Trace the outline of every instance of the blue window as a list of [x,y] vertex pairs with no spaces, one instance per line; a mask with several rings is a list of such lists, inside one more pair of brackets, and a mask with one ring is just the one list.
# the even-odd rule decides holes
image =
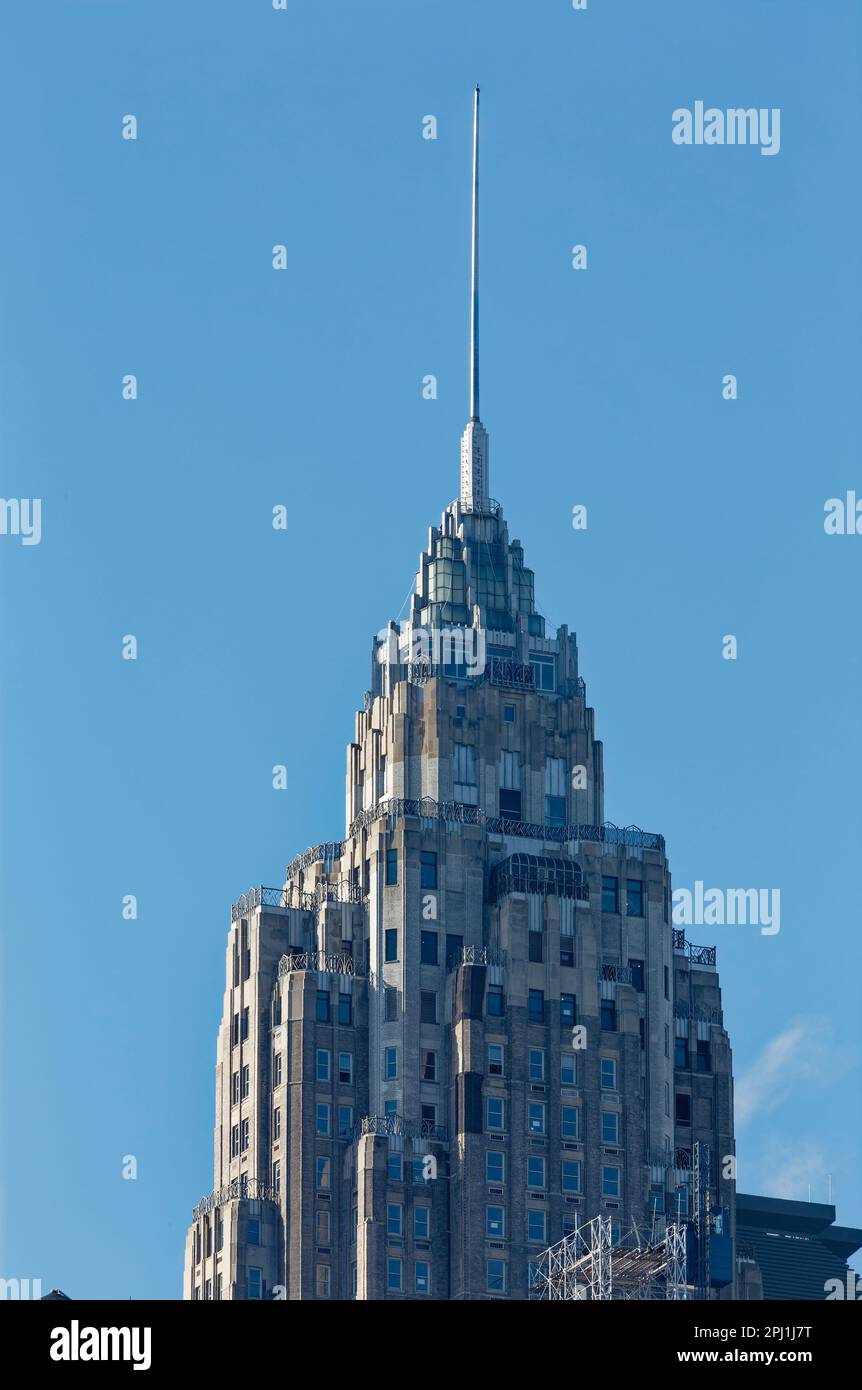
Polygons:
[[561,1184],[563,1193],[579,1193],[581,1189],[581,1162],[577,1160],[563,1159],[561,1166]]
[[422,930],[420,934],[420,958],[422,964],[438,965],[438,932],[429,930]]
[[627,879],[626,884],[626,910],[628,916],[643,916],[643,882],[639,880]]
[[533,1189],[543,1189],[547,1186],[546,1177],[546,1160],[543,1156],[535,1155],[528,1155],[527,1187]]
[[500,1017],[504,1015],[505,1009],[505,1001],[502,987],[498,986],[489,986],[487,998],[487,1015],[490,1017]]
[[530,653],[530,663],[533,673],[535,689],[543,691],[555,691],[555,660],[553,656]]
[[572,1026],[575,1024],[577,1011],[576,996],[570,993],[561,993],[560,1000],[560,1020],[561,1026]]
[[385,883],[389,886],[398,884],[398,852],[397,848],[391,848],[386,851]]
[[528,1103],[528,1129],[531,1134],[538,1135],[544,1135],[546,1132],[546,1107],[544,1102],[536,1102],[532,1101]]
[[486,1262],[486,1288],[488,1292],[497,1293],[504,1293],[506,1289],[506,1262],[499,1260],[491,1259]]
[[613,1111],[603,1111],[601,1117],[602,1139],[602,1144],[613,1145],[619,1144],[619,1116],[617,1112]]
[[422,851],[420,855],[420,883],[422,888],[431,889],[437,889],[437,852]]
[[488,1097],[486,1101],[486,1128],[491,1131],[503,1131],[505,1127],[505,1102],[503,1098],[497,1097]]
[[415,1266],[415,1290],[417,1294],[424,1294],[426,1295],[430,1293],[430,1266],[429,1261],[417,1260]]
[[330,1022],[330,998],[329,991],[318,990],[316,994],[316,1021],[321,1022]]
[[613,1166],[607,1166],[602,1168],[602,1196],[609,1198],[618,1198],[620,1195],[620,1179],[621,1171],[619,1167]]
[[395,1257],[390,1257],[387,1261],[387,1287],[389,1291],[396,1292],[401,1292],[403,1287],[403,1272],[402,1259]]
[[486,1235],[493,1239],[502,1239],[505,1234],[505,1216],[503,1207],[495,1205],[486,1207]]
[[544,991],[534,989],[530,989],[528,993],[528,1018],[530,1022],[544,1023]]
[[385,949],[384,954],[384,960],[387,962],[394,962],[398,960],[398,932],[396,928],[385,929],[384,938]]
[[527,1218],[527,1241],[546,1244],[546,1230],[547,1226],[546,1211],[539,1209],[528,1209]]
[[602,911],[606,913],[619,913],[619,884],[616,876],[602,876]]
[[417,1205],[414,1209],[414,1234],[417,1239],[426,1240],[430,1239],[430,1208],[426,1206],[421,1206]]
[[486,1182],[491,1185],[500,1185],[504,1184],[505,1166],[505,1154],[498,1151],[486,1151]]

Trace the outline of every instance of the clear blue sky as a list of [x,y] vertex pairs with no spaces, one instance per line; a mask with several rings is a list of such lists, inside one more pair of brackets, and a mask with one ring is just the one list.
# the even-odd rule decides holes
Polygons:
[[[851,0],[732,0],[722,5],[594,0],[579,14],[564,0],[437,0],[294,0],[279,14],[264,0],[179,4],[158,0],[53,1],[4,16],[0,102],[6,211],[0,230],[0,493],[43,500],[41,545],[2,536],[3,1090],[4,1276],[37,1277],[76,1296],[179,1296],[184,1234],[192,1205],[212,1184],[213,1060],[231,901],[253,883],[279,883],[286,861],[306,845],[343,834],[344,751],[369,674],[370,636],[399,611],[429,526],[455,494],[464,414],[470,88],[479,80],[483,97],[482,406],[492,443],[491,487],[536,570],[539,606],[575,630],[606,759],[607,817],[665,833],[676,884],[781,888],[782,932],[768,939],[750,928],[691,929],[694,940],[715,941],[745,1118],[738,1131],[741,1189],[823,1199],[831,1172],[841,1222],[862,1224],[859,1007],[860,537],[826,537],[823,502],[860,491],[860,7]],[[781,151],[673,145],[670,113],[699,99],[717,106],[781,107]],[[572,504],[589,505],[588,532],[572,532]],[[589,271],[570,269],[572,244],[588,245]],[[139,661],[119,659],[123,634],[138,636]],[[123,374],[139,376],[139,400],[121,400]],[[288,271],[271,270],[271,246],[288,245]],[[722,401],[723,374],[738,375],[739,400]],[[288,766],[288,791],[271,789],[272,764]],[[139,896],[138,922],[121,919],[125,893]],[[423,374],[439,376],[438,400],[421,399]],[[138,1157],[138,1181],[122,1181],[122,1155]],[[739,639],[737,662],[721,660],[724,633]],[[287,533],[270,528],[275,504],[288,506]],[[138,142],[121,140],[121,118],[138,118]],[[425,114],[439,119],[437,142],[420,138]]]

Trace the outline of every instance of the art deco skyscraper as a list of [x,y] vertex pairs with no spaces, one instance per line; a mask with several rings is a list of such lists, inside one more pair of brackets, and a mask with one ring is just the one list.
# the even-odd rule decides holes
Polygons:
[[613,1239],[624,1238],[634,1222],[646,1233],[687,1212],[692,1200],[692,1152],[711,1155],[710,1210],[732,1212],[732,1074],[713,950],[689,945],[671,923],[669,869],[662,835],[605,823],[602,751],[579,669],[576,638],[563,626],[550,636],[534,602],[534,576],[489,489],[489,440],[478,414],[478,94],[474,105],[470,415],[461,443],[461,487],[421,555],[408,617],[373,639],[372,676],[347,754],[345,838],[312,847],[289,863],[282,888],[254,888],[232,908],[223,1014],[217,1042],[214,1191],[196,1207],[186,1241],[185,1298],[390,1299],[527,1299],[542,1250],[595,1216],[610,1217]]

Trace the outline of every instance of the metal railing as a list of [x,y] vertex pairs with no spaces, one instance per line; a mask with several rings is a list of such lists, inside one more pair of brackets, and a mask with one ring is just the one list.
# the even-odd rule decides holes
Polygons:
[[409,1124],[401,1115],[365,1115],[354,1130],[355,1138],[365,1134],[393,1136],[398,1135],[415,1140],[421,1139],[439,1142],[447,1142],[447,1132],[445,1127],[424,1119],[417,1123]]
[[353,836],[382,818],[418,817],[485,826],[489,832],[562,844],[583,841],[625,846],[629,848],[652,849],[664,852],[665,845],[664,836],[641,830],[638,826],[619,827],[608,821],[601,825],[571,824],[555,826],[487,815],[480,807],[452,801],[441,801],[429,797],[420,799],[385,798],[360,813],[350,825],[349,834]]
[[233,1180],[220,1188],[215,1189],[202,1199],[194,1208],[192,1214],[192,1223],[233,1200],[261,1200],[278,1202],[278,1194],[274,1188],[255,1178],[245,1176]]
[[280,958],[278,968],[278,977],[296,971],[313,971],[347,975],[356,978],[364,978],[364,974],[356,969],[353,957],[344,953],[334,954],[318,950],[302,952],[290,952]]
[[677,953],[686,954],[692,965],[709,966],[716,966],[716,946],[699,945],[687,941],[684,930],[678,929],[673,929],[673,950]]
[[720,1009],[691,1003],[685,1000],[679,999],[674,1002],[674,1015],[679,1018],[697,1022],[705,1022],[722,1025],[723,1015]]
[[458,954],[447,960],[447,970],[454,971],[463,965],[506,966],[506,954],[484,946],[469,945],[463,946]]
[[631,964],[624,965],[613,962],[606,962],[601,965],[600,972],[600,980],[629,985],[633,984]]
[[486,667],[485,677],[492,684],[515,689],[536,690],[534,668],[528,663],[521,663],[505,658],[493,657]]
[[257,908],[294,909],[313,913],[324,902],[363,904],[368,897],[362,888],[346,879],[341,879],[334,883],[320,882],[312,892],[301,892],[294,887],[280,888],[257,886],[242,896],[232,905],[231,920],[235,921]]
[[344,841],[336,841],[334,842],[327,842],[311,847],[302,853],[294,857],[286,869],[285,878],[291,878],[317,862],[331,863],[340,858],[343,852]]
[[[495,499],[489,498],[486,506],[478,507],[473,507],[465,509],[465,514],[483,516],[489,515],[496,518],[502,515],[502,504]],[[449,505],[449,510],[461,505],[460,499],[455,498]]]

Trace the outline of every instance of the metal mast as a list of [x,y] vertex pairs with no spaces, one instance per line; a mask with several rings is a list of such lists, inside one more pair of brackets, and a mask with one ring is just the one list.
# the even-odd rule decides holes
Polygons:
[[488,512],[490,508],[488,466],[488,437],[479,417],[479,143],[479,86],[474,90],[473,126],[470,306],[469,354],[469,420],[461,439],[461,470],[460,503],[464,511]]

